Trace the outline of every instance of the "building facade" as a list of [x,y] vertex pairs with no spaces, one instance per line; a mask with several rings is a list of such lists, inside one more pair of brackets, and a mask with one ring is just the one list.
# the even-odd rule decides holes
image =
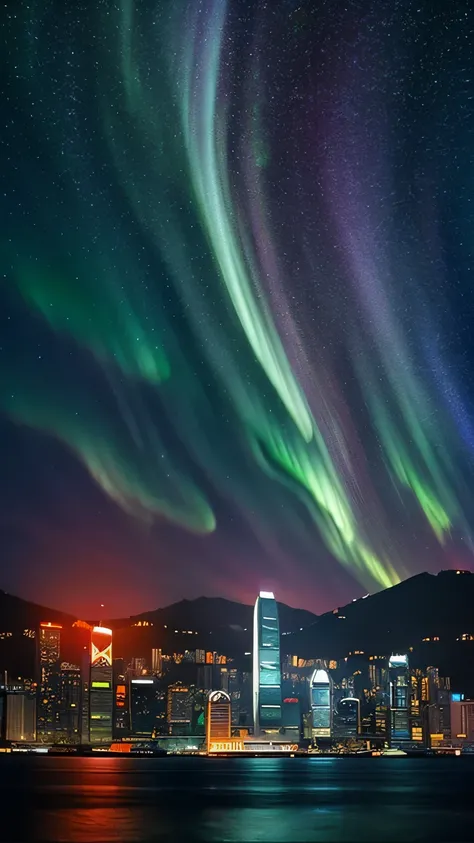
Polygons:
[[360,733],[360,699],[353,697],[348,697],[343,690],[338,690],[338,692],[334,691],[333,698],[332,737],[336,740],[344,741],[357,739]]
[[391,654],[388,667],[389,673],[390,701],[390,741],[393,746],[402,743],[411,741],[410,718],[411,692],[411,681],[407,654]]
[[131,679],[130,689],[131,734],[137,736],[152,736],[155,730],[157,715],[157,682],[152,678],[143,678]]
[[193,712],[193,706],[195,689],[189,686],[179,683],[175,683],[168,688],[167,711],[167,717],[169,733],[174,735],[185,734],[190,734]]
[[57,740],[61,742],[73,744],[81,742],[81,717],[82,695],[82,679],[80,666],[64,662],[61,663],[60,678],[60,699],[59,732]]
[[253,700],[254,732],[256,736],[262,733],[278,731],[282,722],[280,644],[280,634],[277,603],[272,592],[262,592],[257,597],[254,612],[253,643]]
[[113,711],[114,707],[112,657],[112,630],[101,626],[94,626],[91,633],[91,651],[89,697],[89,739],[92,744],[108,743],[112,741],[113,733]]
[[6,692],[4,699],[5,707],[5,737],[7,741],[18,742],[34,742],[36,738],[36,700],[34,694],[24,690],[22,691]]
[[222,690],[211,692],[208,697],[206,711],[206,742],[208,751],[212,751],[214,742],[229,741],[231,736],[231,699],[229,694]]
[[462,743],[474,744],[474,700],[460,700],[458,701],[452,701],[450,705],[451,732],[453,743],[457,744]]
[[113,733],[115,738],[125,737],[129,735],[131,726],[130,713],[130,685],[124,660],[123,658],[113,659],[113,678],[114,710]]
[[39,678],[37,692],[36,725],[37,741],[43,743],[54,743],[56,739],[56,734],[59,728],[61,689],[60,684],[60,670],[61,636],[62,626],[51,622],[41,622],[38,637]]
[[326,739],[330,739],[332,734],[332,692],[331,681],[328,673],[326,669],[317,668],[313,673],[310,682],[310,698],[312,726],[312,738],[316,740],[321,738]]

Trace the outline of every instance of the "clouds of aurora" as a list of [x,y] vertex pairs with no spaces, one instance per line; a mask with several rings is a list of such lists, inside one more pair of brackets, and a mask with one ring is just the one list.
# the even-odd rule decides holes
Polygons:
[[[328,1],[318,13],[315,4],[172,0],[145,5],[123,0],[113,7],[31,2],[9,25],[13,48],[7,68],[23,113],[24,131],[37,138],[37,152],[14,168],[23,204],[10,208],[10,230],[3,244],[11,295],[68,356],[48,369],[13,339],[0,373],[2,410],[13,420],[55,437],[72,450],[102,489],[128,513],[149,523],[163,517],[196,534],[219,531],[219,501],[242,517],[267,551],[282,530],[295,557],[321,536],[329,554],[367,588],[393,585],[415,567],[404,528],[407,513],[421,515],[420,534],[445,545],[456,533],[470,541],[465,482],[458,469],[470,409],[457,379],[450,387],[450,359],[434,340],[444,308],[440,259],[419,220],[427,187],[410,203],[425,156],[417,145],[412,173],[404,161],[419,118],[407,108],[418,46],[410,2],[355,4],[348,10]],[[436,278],[437,306],[430,304],[429,285]],[[441,103],[432,100],[433,134]]]

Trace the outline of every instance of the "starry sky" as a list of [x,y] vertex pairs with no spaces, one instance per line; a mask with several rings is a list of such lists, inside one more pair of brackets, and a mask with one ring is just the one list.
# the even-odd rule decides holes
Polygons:
[[2,9],[2,135],[0,338],[0,497],[1,589],[84,615],[103,601],[110,615],[127,614],[204,594],[253,601],[256,590],[273,588],[281,601],[320,612],[424,570],[472,566],[474,494],[474,295],[471,282],[474,242],[474,9],[469,1],[389,0],[28,0]]

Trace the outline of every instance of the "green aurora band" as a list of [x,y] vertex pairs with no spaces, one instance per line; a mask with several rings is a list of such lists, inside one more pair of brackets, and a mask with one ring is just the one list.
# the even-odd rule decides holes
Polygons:
[[[94,167],[80,151],[81,136],[58,118],[45,144],[56,167],[64,165],[53,203],[74,206],[77,226],[65,227],[46,256],[41,228],[33,228],[27,251],[14,242],[3,246],[17,290],[32,312],[85,359],[104,387],[104,404],[98,405],[90,400],[87,381],[70,380],[62,368],[54,380],[36,375],[35,363],[25,358],[0,373],[2,409],[14,419],[60,439],[80,458],[98,485],[129,514],[151,521],[160,515],[198,534],[217,529],[214,493],[234,502],[264,544],[284,502],[284,529],[311,543],[311,527],[317,529],[331,554],[367,588],[393,586],[407,571],[393,542],[364,515],[367,502],[356,488],[350,433],[346,432],[331,391],[323,388],[332,377],[316,370],[311,384],[320,397],[316,403],[291,360],[290,342],[275,314],[276,284],[262,266],[262,256],[283,267],[273,232],[266,175],[273,162],[272,139],[265,136],[264,77],[254,71],[249,91],[259,90],[259,99],[242,116],[242,136],[252,158],[249,173],[261,172],[248,192],[249,214],[236,186],[241,174],[233,163],[232,104],[232,49],[228,50],[230,5],[223,1],[162,3],[140,15],[133,0],[123,0],[105,16],[97,10],[92,24],[98,33],[107,28],[107,50],[97,38],[92,86],[100,114],[97,130],[108,173],[91,206],[83,197],[94,180]],[[397,366],[403,341],[390,325],[393,342],[383,352],[383,323],[377,350],[389,399],[379,389],[363,354],[354,354],[354,365],[388,477],[404,502],[413,495],[438,541],[443,543],[454,524],[466,524],[445,464],[439,458],[439,439],[420,421],[429,410],[406,359]],[[46,94],[47,79],[35,71],[45,37],[40,35],[33,45],[18,29],[19,57],[27,84],[36,90],[38,103]],[[41,20],[40,5],[30,3],[31,19]],[[187,458],[180,458],[173,437],[186,449]],[[113,215],[110,209],[114,202],[127,207]],[[32,117],[40,122],[42,109],[36,104]],[[135,242],[126,241],[132,219]],[[266,224],[249,225],[251,213]],[[280,313],[291,313],[290,296]],[[114,200],[107,185],[115,177]]]

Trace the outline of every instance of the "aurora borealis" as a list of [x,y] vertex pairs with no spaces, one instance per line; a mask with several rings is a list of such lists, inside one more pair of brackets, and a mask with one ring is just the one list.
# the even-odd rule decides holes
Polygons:
[[0,586],[52,602],[68,607],[92,606],[91,579],[100,595],[108,588],[115,611],[133,611],[204,593],[249,600],[260,586],[284,590],[286,600],[318,612],[421,571],[471,565],[473,497],[473,295],[471,290],[474,148],[473,12],[468,3],[311,0],[158,0],[105,2],[33,1],[2,11],[6,31],[3,151],[0,405],[4,462],[1,522],[7,579]]

